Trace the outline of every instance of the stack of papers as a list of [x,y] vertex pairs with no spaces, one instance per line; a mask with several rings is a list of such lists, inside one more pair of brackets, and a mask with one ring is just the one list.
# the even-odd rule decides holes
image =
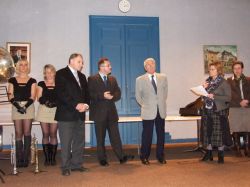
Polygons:
[[198,86],[190,88],[190,89],[195,95],[202,96],[206,96],[206,98],[208,94],[204,87],[201,85],[199,86]]

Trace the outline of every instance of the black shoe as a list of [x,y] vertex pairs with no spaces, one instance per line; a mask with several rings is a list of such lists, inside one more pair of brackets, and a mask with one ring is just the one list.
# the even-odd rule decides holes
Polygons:
[[150,163],[148,159],[141,159],[142,164],[147,165],[151,164]]
[[71,169],[72,172],[77,171],[82,172],[86,172],[91,171],[89,169],[84,167],[79,167],[81,168],[75,168]]
[[105,160],[101,160],[100,163],[101,166],[109,166],[108,162]]
[[46,166],[50,165],[49,154],[50,149],[50,145],[48,144],[43,144],[43,149],[45,161],[44,162],[44,166]]
[[17,166],[15,167],[21,168],[19,167],[23,167],[23,141],[21,140],[17,140],[16,143],[16,160],[17,160],[16,162]]
[[69,169],[66,169],[62,170],[62,175],[65,176],[69,176],[70,174],[70,170]]
[[218,163],[220,164],[224,164],[224,151],[218,151]]
[[166,164],[168,162],[163,158],[159,159],[158,158],[158,162],[161,164]]
[[50,150],[51,148],[50,152],[51,150],[50,155],[50,163],[52,166],[56,165],[56,161],[57,147],[57,143],[56,145],[52,145],[51,143],[50,148],[51,146]]
[[24,167],[28,167],[29,161],[30,152],[31,142],[31,136],[24,136],[24,149],[23,154],[24,152],[23,156],[24,154],[23,158],[24,156],[23,160],[24,158],[23,164],[24,162]]
[[121,160],[120,158],[120,164],[124,164],[125,163],[129,160],[133,160],[134,159],[134,155],[128,155],[124,156]]
[[203,161],[209,161],[207,160],[213,161],[213,157],[212,150],[206,150],[206,152],[202,159],[200,160]]

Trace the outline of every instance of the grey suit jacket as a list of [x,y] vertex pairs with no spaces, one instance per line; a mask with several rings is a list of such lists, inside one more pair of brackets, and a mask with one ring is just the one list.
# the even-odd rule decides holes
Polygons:
[[157,105],[158,107],[161,118],[165,119],[166,115],[166,103],[168,88],[167,78],[165,74],[156,73],[157,87],[157,96],[155,93],[154,89],[150,80],[147,73],[136,79],[136,99],[139,104],[141,107],[141,116],[143,120],[154,120],[157,114]]
[[223,110],[229,108],[229,106],[231,99],[231,88],[227,81],[224,78],[221,84],[220,84],[218,88],[216,88],[213,92],[214,95],[214,99],[217,111]]

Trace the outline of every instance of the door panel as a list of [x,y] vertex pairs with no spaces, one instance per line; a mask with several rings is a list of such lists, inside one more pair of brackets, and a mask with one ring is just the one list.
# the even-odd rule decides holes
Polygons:
[[[97,71],[97,62],[100,57],[106,57],[110,59],[112,66],[112,74],[116,77],[122,92],[122,97],[120,101],[116,103],[117,109],[120,116],[136,116],[140,115],[140,108],[137,103],[135,97],[135,81],[137,77],[145,73],[143,63],[146,58],[151,57],[156,59],[158,72],[160,68],[159,53],[159,18],[155,17],[142,17],[108,16],[89,16],[90,24],[90,62],[91,74],[95,74]],[[133,144],[138,141],[138,127],[132,123],[126,124],[119,125],[122,141],[127,144]],[[106,143],[109,143],[108,138],[106,138]],[[95,142],[95,137],[91,139]]]

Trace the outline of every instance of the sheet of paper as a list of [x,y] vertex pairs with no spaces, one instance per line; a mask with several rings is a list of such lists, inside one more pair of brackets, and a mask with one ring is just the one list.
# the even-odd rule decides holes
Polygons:
[[198,86],[190,88],[191,91],[195,94],[199,96],[207,96],[208,94],[204,87],[201,85],[199,86]]

